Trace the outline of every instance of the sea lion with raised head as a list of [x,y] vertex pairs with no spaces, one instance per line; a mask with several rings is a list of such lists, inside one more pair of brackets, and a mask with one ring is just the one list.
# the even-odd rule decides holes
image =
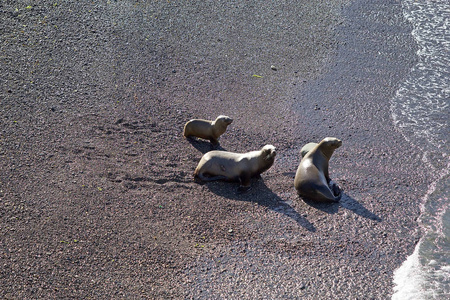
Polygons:
[[295,188],[300,196],[310,200],[322,202],[338,202],[341,197],[341,192],[339,187],[330,180],[328,169],[329,165],[329,161],[335,149],[339,148],[342,144],[342,141],[333,137],[328,137],[324,139],[312,149],[308,151],[301,161],[297,170],[294,182]]
[[240,190],[246,190],[250,188],[250,178],[256,176],[267,170],[273,165],[276,154],[276,148],[271,145],[265,145],[261,150],[244,153],[243,154],[224,151],[211,151],[206,153],[201,159],[194,173],[194,178],[204,181],[222,180],[229,181],[236,181],[240,182]]
[[206,120],[200,119],[195,119],[188,121],[185,125],[183,134],[186,138],[191,137],[196,137],[208,140],[214,145],[217,145],[219,142],[219,138],[226,130],[228,125],[230,125],[234,120],[228,116],[220,115],[213,121]]

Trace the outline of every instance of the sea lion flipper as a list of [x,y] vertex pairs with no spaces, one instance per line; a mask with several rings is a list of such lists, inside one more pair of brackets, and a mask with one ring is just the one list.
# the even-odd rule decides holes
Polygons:
[[251,173],[247,172],[242,172],[239,177],[239,180],[241,184],[239,188],[238,189],[238,193],[244,193],[250,190],[251,177]]
[[336,201],[339,201],[341,199],[342,193],[341,189],[336,183],[331,180],[330,181],[329,185],[331,192],[332,192],[334,196]]
[[239,178],[241,185],[242,188],[250,188],[251,174],[247,172],[242,172],[239,177]]
[[336,195],[335,200],[335,202],[339,202],[342,196],[342,192],[341,194],[340,190],[338,195]]
[[339,197],[340,200],[340,198],[342,193],[340,188],[337,184],[333,183],[331,187],[333,194],[335,197]]

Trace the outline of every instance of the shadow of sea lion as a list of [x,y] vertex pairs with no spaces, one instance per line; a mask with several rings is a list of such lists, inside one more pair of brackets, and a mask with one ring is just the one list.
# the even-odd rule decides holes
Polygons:
[[347,209],[352,211],[358,215],[363,217],[369,219],[379,222],[383,220],[375,214],[366,209],[366,208],[357,201],[348,195],[342,192],[342,196],[339,202],[333,203],[322,203],[309,200],[302,198],[305,203],[315,208],[331,214],[337,213],[340,206]]
[[314,225],[298,213],[287,203],[269,189],[265,184],[261,176],[252,178],[251,189],[244,193],[238,193],[238,184],[234,183],[226,183],[219,181],[217,181],[206,183],[207,187],[215,194],[229,199],[240,201],[254,202],[260,205],[268,208],[278,213],[281,213],[293,219],[300,225],[309,231],[314,232],[316,231]]
[[198,139],[190,137],[185,139],[195,148],[203,154],[213,150],[217,150],[226,151],[220,144],[216,146],[214,146],[208,141]]

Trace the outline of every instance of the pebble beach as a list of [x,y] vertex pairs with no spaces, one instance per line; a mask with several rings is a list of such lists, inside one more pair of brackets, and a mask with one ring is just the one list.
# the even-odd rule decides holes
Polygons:
[[[393,274],[413,251],[420,238],[417,221],[421,200],[434,173],[423,165],[421,148],[406,140],[392,120],[390,100],[417,60],[417,46],[411,34],[411,25],[404,19],[400,1],[291,1],[273,2],[259,1],[233,2],[211,1],[109,1],[100,3],[73,1],[28,3],[22,0],[0,3],[1,32],[0,141],[0,295],[2,299],[48,298],[244,299],[389,299],[394,293]],[[225,114],[235,119],[220,140],[220,149],[241,153],[257,150],[268,143],[278,148],[275,164],[259,178],[252,179],[250,192],[237,193],[238,184],[219,182],[195,184],[192,174],[203,154],[213,149],[208,142],[183,138],[183,125],[192,118],[212,119]],[[300,199],[292,185],[303,145],[331,136],[344,141],[330,161],[330,176],[344,191],[340,203],[320,204]]]

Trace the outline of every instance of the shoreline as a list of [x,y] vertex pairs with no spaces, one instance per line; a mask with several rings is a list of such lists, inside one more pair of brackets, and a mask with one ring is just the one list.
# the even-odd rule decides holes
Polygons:
[[[393,271],[411,254],[418,237],[415,231],[421,191],[427,184],[427,175],[421,171],[421,154],[404,140],[392,124],[388,105],[397,85],[416,58],[409,25],[399,16],[399,8],[384,0],[368,5],[356,0],[344,7],[345,18],[336,14],[346,1],[320,1],[299,6],[252,3],[246,5],[188,3],[184,5],[159,3],[63,4],[54,7],[49,1],[31,8],[22,7],[16,16],[12,5],[3,5],[6,30],[12,37],[2,47],[10,60],[1,68],[8,77],[2,89],[2,167],[0,199],[6,210],[1,216],[4,241],[1,297],[91,297],[208,298],[212,297],[247,298],[349,298],[362,297],[385,298],[393,294]],[[252,188],[247,194],[236,194],[236,184],[217,182],[199,185],[192,182],[192,173],[202,154],[211,149],[208,142],[190,142],[182,138],[183,124],[192,117],[213,118],[223,113],[235,119],[221,139],[221,146],[228,151],[245,152],[273,143],[279,151],[273,167],[252,182]],[[293,181],[302,145],[332,135],[344,140],[330,162],[330,175],[344,190],[340,204],[307,204],[294,193]]]
[[[449,5],[442,2],[427,1],[419,3],[406,0],[402,2],[405,17],[414,27],[412,34],[420,50],[417,51],[418,61],[411,71],[406,81],[402,83],[397,94],[392,100],[391,109],[394,122],[403,132],[405,138],[418,147],[423,154],[422,160],[425,168],[433,170],[432,181],[421,199],[421,212],[417,220],[421,233],[421,237],[412,254],[407,259],[394,273],[395,292],[391,299],[439,297],[449,294],[448,284],[445,279],[448,268],[445,259],[448,247],[446,230],[450,225],[446,216],[447,192],[449,168],[447,140],[445,133],[447,128],[445,104],[446,100],[445,95],[440,93],[441,87],[446,86],[446,70],[440,62],[449,59],[446,50],[446,41],[441,39],[446,29],[444,21],[440,17],[441,12],[445,12]],[[424,85],[428,86],[426,92],[420,92],[414,88]],[[435,15],[432,19],[422,18],[423,15]],[[432,117],[433,114],[442,115],[443,119]],[[423,142],[423,135],[425,131],[426,143]],[[415,101],[416,106],[410,102]]]

